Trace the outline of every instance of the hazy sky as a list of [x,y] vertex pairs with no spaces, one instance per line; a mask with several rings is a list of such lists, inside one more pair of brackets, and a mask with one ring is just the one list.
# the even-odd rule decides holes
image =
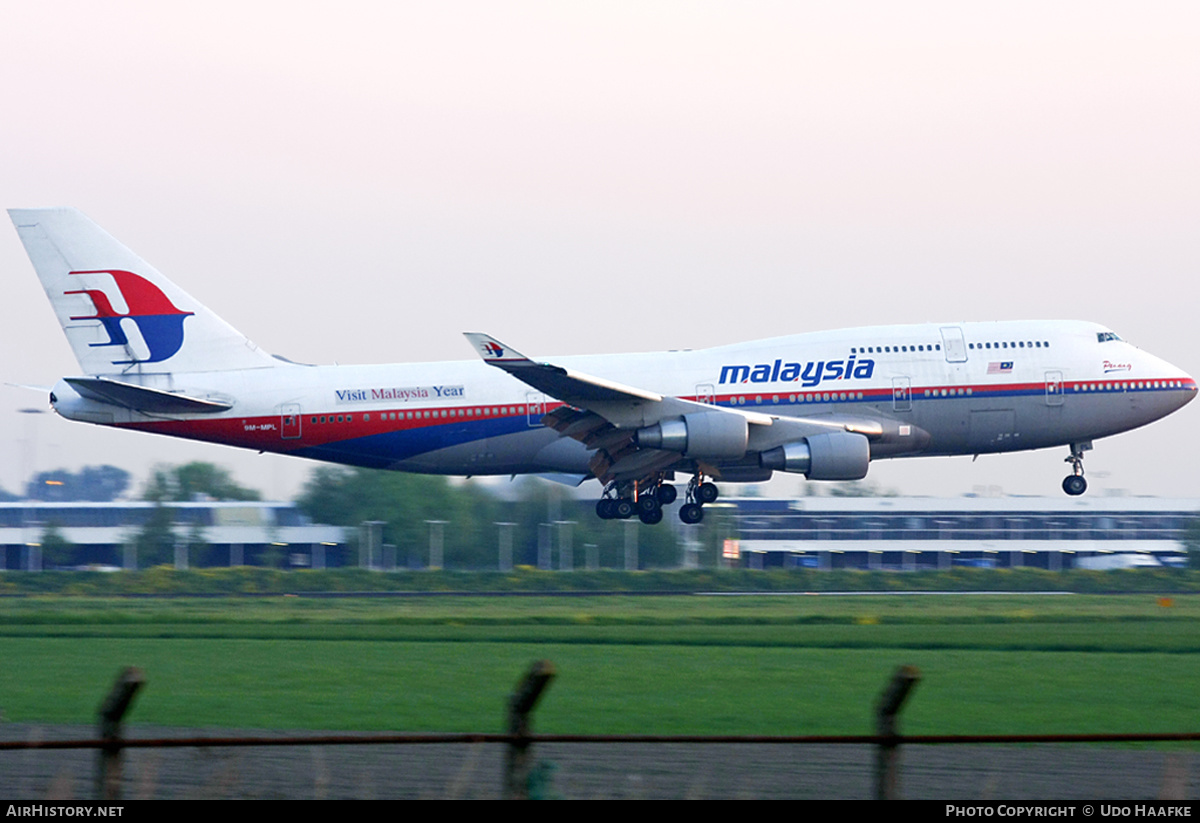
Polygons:
[[[535,356],[695,347],[812,330],[882,323],[1063,317],[1095,320],[1196,376],[1200,371],[1194,316],[1200,266],[1200,7],[1193,2],[812,3],[694,2],[16,2],[0,0],[0,190],[5,208],[74,204],[266,349],[304,362],[387,362],[472,358],[462,330],[484,330]],[[25,469],[113,463],[143,474],[151,462],[202,459],[228,464],[241,481],[287,497],[311,469],[307,462],[86,426],[15,410],[45,406],[44,395],[0,387],[0,486],[16,491]],[[1093,490],[1200,497],[1195,404],[1147,429],[1097,443],[1087,462]],[[0,225],[0,271],[6,300],[0,380],[45,386],[78,369],[13,230]],[[982,485],[1017,493],[1059,494],[1065,449],[1021,455],[886,462],[871,467],[876,482],[920,494],[958,494]]]

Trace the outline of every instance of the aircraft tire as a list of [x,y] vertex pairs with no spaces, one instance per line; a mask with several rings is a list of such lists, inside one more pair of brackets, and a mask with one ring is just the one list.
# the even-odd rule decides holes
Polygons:
[[1082,495],[1087,490],[1087,480],[1081,475],[1069,475],[1063,480],[1062,487],[1065,493],[1072,496]]
[[679,511],[679,516],[682,522],[686,524],[695,524],[701,522],[703,518],[703,509],[699,504],[689,503],[681,507]]
[[697,489],[696,496],[698,501],[703,504],[712,503],[718,499],[719,493],[718,487],[713,483],[707,482],[700,485]]
[[673,504],[676,500],[678,496],[678,492],[675,486],[665,483],[659,486],[657,496],[661,505],[666,506]]
[[621,499],[615,502],[614,517],[620,519],[629,519],[634,513],[634,506],[632,502],[627,499]]
[[663,518],[663,512],[661,507],[649,511],[643,510],[639,512],[639,518],[643,524],[652,525],[659,523]]

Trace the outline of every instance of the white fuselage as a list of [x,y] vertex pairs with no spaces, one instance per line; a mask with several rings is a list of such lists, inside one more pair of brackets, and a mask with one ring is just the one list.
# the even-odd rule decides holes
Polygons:
[[[871,457],[965,454],[1031,449],[1089,441],[1144,425],[1181,407],[1195,396],[1196,383],[1178,368],[1123,341],[1101,325],[1075,321],[1018,321],[873,327],[803,334],[693,351],[555,358],[556,364],[630,386],[716,406],[792,418],[848,417],[879,421],[907,435],[872,445]],[[55,408],[65,417],[354,465],[422,472],[467,475],[524,472],[588,472],[589,448],[542,426],[541,416],[561,403],[481,361],[461,361],[377,366],[302,366],[282,363],[276,367],[190,374],[140,374],[137,382],[150,387],[232,400],[232,408],[218,414],[150,415],[84,399],[62,382],[55,388]]]

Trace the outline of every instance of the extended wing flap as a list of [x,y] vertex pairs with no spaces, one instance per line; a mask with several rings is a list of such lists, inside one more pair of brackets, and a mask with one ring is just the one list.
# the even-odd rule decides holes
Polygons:
[[231,403],[193,397],[187,395],[160,390],[100,377],[70,377],[64,379],[74,390],[87,399],[118,406],[149,414],[194,413],[216,413],[228,410],[232,407]]
[[542,420],[543,424],[553,429],[563,436],[584,442],[595,432],[611,425],[602,417],[592,412],[579,410],[568,406],[562,406],[544,416]]

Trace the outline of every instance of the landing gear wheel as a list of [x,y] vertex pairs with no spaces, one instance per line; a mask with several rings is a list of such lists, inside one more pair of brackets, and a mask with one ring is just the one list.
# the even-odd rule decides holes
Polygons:
[[639,511],[639,518],[643,524],[652,525],[659,523],[663,518],[663,512],[661,507],[649,511],[645,510]]
[[1092,448],[1091,442],[1070,443],[1070,455],[1065,461],[1071,465],[1072,473],[1063,480],[1062,487],[1065,493],[1072,496],[1082,495],[1087,490],[1087,482],[1084,477],[1084,470],[1083,463],[1084,453]]
[[661,505],[658,499],[651,495],[644,495],[639,497],[637,504],[639,514],[647,514],[656,511],[661,512]]
[[703,518],[703,509],[699,504],[693,503],[689,503],[682,506],[679,511],[679,516],[682,522],[686,524],[695,524],[701,522]]
[[659,486],[657,495],[658,499],[662,506],[667,506],[673,504],[676,500],[678,496],[678,492],[675,486],[665,483]]
[[713,483],[707,482],[698,486],[696,493],[697,500],[702,504],[713,503],[718,499],[719,493],[718,487]]
[[614,514],[615,518],[622,519],[628,519],[634,514],[634,504],[629,500],[623,498],[615,502]]
[[1087,480],[1081,475],[1069,475],[1063,480],[1062,487],[1065,493],[1072,496],[1082,495],[1087,490]]
[[596,513],[598,517],[604,520],[614,519],[615,515],[615,511],[616,501],[609,498],[603,498],[596,503]]

